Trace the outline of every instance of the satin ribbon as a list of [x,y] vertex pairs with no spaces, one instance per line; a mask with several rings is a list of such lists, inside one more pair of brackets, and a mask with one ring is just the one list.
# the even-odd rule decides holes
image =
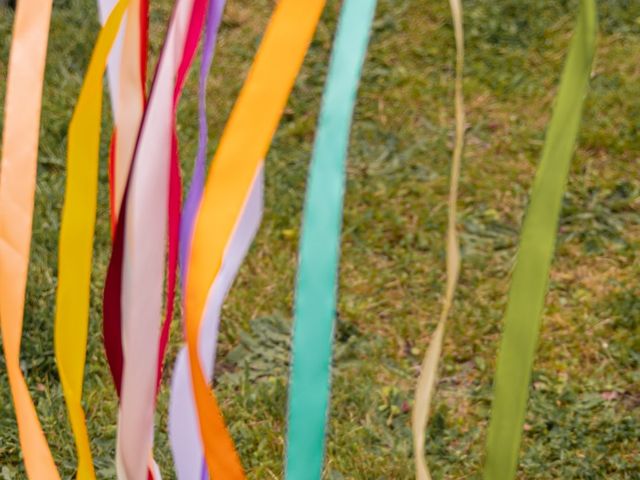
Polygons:
[[[222,305],[258,229],[262,218],[264,181],[263,166],[260,166],[252,183],[248,197],[225,250],[220,270],[208,294],[204,317],[200,331],[199,354],[206,378],[213,378],[216,350]],[[208,478],[208,471],[203,461],[203,451],[191,381],[188,353],[186,348],[182,348],[177,358],[173,375],[169,413],[169,434],[178,478],[199,480]]]
[[177,146],[177,138],[175,121],[178,101],[197,48],[210,0],[195,0],[193,7],[187,36],[178,71],[173,98],[173,134],[172,152],[169,176],[169,199],[168,212],[169,216],[168,225],[169,234],[168,239],[168,267],[167,292],[167,302],[164,322],[162,326],[159,349],[157,375],[157,388],[159,388],[164,363],[164,359],[169,337],[171,320],[173,316],[176,278],[179,255],[180,221],[181,216],[180,205],[182,195],[180,173],[180,165]]
[[[125,192],[105,289],[105,343],[116,385],[121,395],[118,425],[117,463],[119,475],[124,478],[140,478],[144,471],[144,452],[150,450],[152,443],[154,406],[172,313],[178,238],[180,186],[177,146],[175,138],[175,109],[184,80],[195,51],[203,21],[206,4],[204,0],[182,1],[175,8],[160,59],[139,136],[130,176]],[[169,231],[169,264],[166,320],[161,330],[158,323],[161,313],[163,292],[165,243],[167,227]],[[168,205],[168,209],[157,211],[157,205]]]
[[[197,479],[204,478],[203,453],[198,428],[185,348],[183,347],[177,358],[173,371],[169,410],[169,437],[178,478],[190,478]],[[183,288],[187,269],[186,261],[189,255],[194,220],[204,187],[207,140],[206,93],[206,83],[213,59],[217,34],[220,25],[225,0],[210,0],[208,9],[199,82],[199,136],[198,149],[190,188],[181,214],[180,225],[180,266]],[[207,347],[215,346],[215,342],[201,342],[201,350],[206,348],[210,351],[202,359],[208,378],[212,376],[215,354]],[[246,240],[250,244],[252,235],[243,237],[231,242],[232,246]],[[235,272],[223,289],[225,293],[230,288]],[[214,332],[205,337],[209,340],[217,337],[217,327]]]
[[571,42],[555,105],[546,136],[541,159],[530,196],[529,206],[524,220],[516,263],[513,273],[505,315],[503,333],[497,360],[493,402],[487,440],[486,457],[483,475],[486,480],[507,480],[515,478],[534,355],[538,339],[545,296],[563,195],[575,146],[591,71],[596,42],[597,20],[594,0],[581,0],[580,11],[574,36]]
[[330,372],[337,292],[337,274],[340,246],[340,237],[349,135],[358,86],[365,57],[377,0],[345,0],[340,18],[331,58],[308,179],[300,248],[294,312],[292,359],[289,393],[289,406],[285,478],[292,480],[321,479],[330,391]]
[[[105,284],[104,301],[104,337],[107,356],[116,388],[120,396],[123,359],[121,325],[121,302],[125,223],[126,208],[122,208],[121,223],[122,227],[114,233],[114,246]],[[169,233],[169,269],[167,285],[167,307],[161,337],[158,359],[158,384],[159,382],[172,314],[177,259],[179,224],[180,194],[180,183],[177,145],[174,138],[171,142],[171,159],[169,177],[169,199],[168,203]],[[200,0],[195,0],[186,41],[174,88],[174,111],[176,106],[188,68],[193,58],[197,44],[197,40],[202,23],[203,13],[205,3]],[[123,199],[123,205],[127,204],[127,185]],[[174,136],[175,138],[175,124],[173,124]]]
[[[124,26],[121,26],[110,51],[108,59],[107,77],[113,115],[115,117],[118,106],[120,75],[120,70],[123,46],[124,34]],[[102,26],[104,26],[110,15],[118,0],[97,0],[99,17]]]
[[248,202],[264,158],[324,6],[324,0],[281,0],[277,5],[251,69],[224,131],[210,171],[195,225],[186,283],[185,302],[187,349],[199,425],[208,469],[213,478],[229,480],[244,478],[243,470],[203,368],[200,348],[204,325],[211,316],[205,315],[210,290],[221,270],[225,252],[244,209]]
[[425,434],[429,416],[431,402],[434,394],[445,329],[457,285],[460,267],[459,243],[456,228],[458,187],[464,139],[465,119],[463,97],[464,39],[461,0],[449,0],[453,21],[456,47],[455,106],[455,142],[451,165],[450,189],[448,203],[448,221],[446,247],[446,289],[440,319],[423,360],[417,385],[415,403],[412,414],[412,427],[416,476],[417,480],[430,480],[431,476],[424,456]]
[[107,58],[130,0],[120,0],[99,34],[70,124],[68,136],[66,188],[60,232],[57,301],[56,316],[54,326],[54,338],[56,359],[78,453],[78,479],[95,479],[84,412],[81,403],[87,338],[92,251],[96,211],[103,80]]
[[199,133],[197,154],[195,160],[191,183],[181,214],[180,231],[180,243],[179,256],[183,287],[186,279],[187,263],[189,256],[192,238],[194,221],[204,188],[206,155],[208,139],[208,131],[206,109],[206,84],[213,60],[218,32],[226,0],[210,0],[207,16],[199,81],[198,109],[199,113]]
[[[110,53],[107,68],[113,114],[116,125],[113,131],[109,154],[109,191],[112,233],[114,234],[124,188],[128,174],[133,150],[145,101],[148,39],[148,0],[136,0],[130,9],[129,15],[125,14],[126,22],[121,28]],[[113,8],[116,0],[98,0],[100,20],[103,25]],[[120,142],[117,142],[118,124],[122,133]]]
[[[115,119],[117,115],[118,105],[118,98],[120,98],[120,66],[122,62],[122,54],[125,26],[121,26],[120,30],[112,47],[107,66],[107,74],[111,104],[111,110]],[[115,233],[115,225],[118,217],[116,212],[115,171],[116,143],[116,130],[114,127],[111,137],[111,143],[109,146],[109,202],[111,218],[111,229],[112,237]],[[104,26],[113,8],[116,4],[117,0],[98,0],[98,12],[100,19],[100,23]]]
[[38,152],[38,146],[42,93],[48,36],[52,5],[52,0],[19,0],[16,8],[8,69],[0,174],[0,327],[9,383],[17,420],[19,437],[26,472],[30,479],[60,479],[20,367],[20,346],[22,333],[25,295],[31,239]]
[[[138,17],[146,17],[147,2],[138,0],[132,3],[136,13],[129,12],[124,55],[122,51],[122,43],[116,36],[124,13],[129,3],[115,5],[111,2],[100,2],[102,14],[114,12],[113,20],[107,20],[96,47],[70,127],[69,139],[67,189],[61,229],[58,304],[55,326],[56,356],[60,371],[64,395],[67,402],[78,454],[78,478],[95,478],[84,414],[81,404],[82,386],[86,353],[87,322],[89,299],[90,266],[96,205],[102,86],[102,77],[108,55],[111,62],[112,86],[117,95],[122,94],[121,102],[112,101],[117,117],[130,117],[140,111],[144,101],[142,70],[138,64],[146,63],[146,54],[141,53],[142,46],[147,43],[139,37],[146,37],[146,29],[140,26],[146,24]],[[127,99],[132,99],[131,90],[138,91],[137,106]],[[122,90],[117,87],[120,82],[112,80],[122,72]],[[85,295],[76,300],[78,284]],[[115,40],[115,52],[108,54]],[[125,65],[123,70],[118,64],[121,59]],[[74,255],[79,252],[79,261],[75,262]],[[87,163],[86,156],[93,160]]]
[[146,51],[142,54],[143,38],[147,36],[142,25],[148,13],[145,9],[149,7],[146,1],[132,0],[128,9],[124,33],[123,50],[121,56],[120,75],[118,93],[116,100],[118,106],[115,111],[115,132],[112,140],[115,146],[113,150],[114,155],[110,157],[112,178],[113,202],[111,210],[114,218],[118,216],[134,150],[145,104],[145,90],[144,85],[146,77],[142,72],[146,66]]

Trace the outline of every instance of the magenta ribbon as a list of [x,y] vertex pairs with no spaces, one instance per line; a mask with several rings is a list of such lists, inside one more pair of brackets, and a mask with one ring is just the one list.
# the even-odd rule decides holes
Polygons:
[[[120,394],[121,377],[124,359],[122,354],[121,331],[121,287],[122,265],[124,249],[124,230],[128,197],[128,180],[123,199],[120,218],[117,223],[112,254],[107,273],[105,284],[103,308],[104,318],[103,331],[106,353],[117,392]],[[178,148],[174,125],[170,171],[169,176],[170,188],[169,193],[168,258],[167,301],[165,319],[163,323],[159,348],[158,371],[157,381],[159,386],[164,355],[167,345],[173,308],[174,287],[178,253],[181,183],[179,173]],[[195,0],[191,16],[186,42],[177,74],[174,92],[174,115],[187,72],[196,51],[202,26],[202,20],[208,4],[208,0]],[[146,109],[142,121],[146,121]],[[131,168],[133,170],[134,157]]]

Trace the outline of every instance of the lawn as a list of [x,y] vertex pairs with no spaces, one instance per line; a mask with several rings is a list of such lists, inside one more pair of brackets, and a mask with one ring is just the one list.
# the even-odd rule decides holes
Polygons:
[[[359,96],[350,145],[332,398],[325,478],[330,479],[409,479],[414,475],[409,417],[419,365],[439,314],[444,287],[444,239],[449,165],[453,136],[453,31],[447,1],[380,0]],[[584,118],[563,207],[559,236],[534,372],[518,477],[524,479],[640,479],[640,1],[601,0],[598,48]],[[519,231],[576,12],[575,0],[464,0],[466,64],[464,85],[468,124],[459,198],[462,271],[444,351],[426,451],[435,478],[476,478],[482,464],[497,346]],[[215,389],[250,479],[282,478],[290,326],[302,199],[322,90],[340,2],[329,1],[266,161],[266,201],[263,225],[224,308]],[[53,453],[64,479],[74,476],[75,451],[54,360],[53,333],[58,236],[64,187],[66,131],[98,28],[94,0],[56,0],[52,20],[43,108],[34,229],[21,362]],[[107,172],[102,162],[84,401],[99,478],[114,478],[117,403],[103,351],[101,335],[101,294],[110,249]],[[271,0],[230,0],[225,12],[215,63],[209,82],[209,121],[212,153],[275,2]],[[0,362],[0,478],[25,478],[3,358]],[[172,362],[181,340],[178,309],[157,413],[155,454],[165,478],[174,478],[166,429],[168,390]],[[179,111],[179,133],[186,184],[197,145],[197,78],[190,75]],[[0,6],[0,98],[3,102],[13,12]],[[153,0],[151,17],[152,59],[158,54],[172,1]],[[106,98],[102,158],[106,155],[110,120]]]

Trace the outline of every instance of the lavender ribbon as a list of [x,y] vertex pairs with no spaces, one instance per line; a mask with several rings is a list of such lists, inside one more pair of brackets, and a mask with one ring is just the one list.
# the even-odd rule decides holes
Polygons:
[[[213,60],[218,32],[226,0],[210,0],[208,7],[199,82],[199,132],[198,147],[190,187],[181,213],[179,253],[179,265],[181,273],[182,287],[184,291],[187,275],[187,267],[190,254],[195,220],[204,189],[207,147],[208,141],[208,131],[206,109],[206,85],[208,76],[210,72]],[[201,479],[206,480],[210,478],[203,458],[201,470]]]
[[206,109],[206,84],[213,60],[217,36],[226,0],[210,0],[208,8],[199,81],[199,134],[198,149],[190,187],[182,210],[180,228],[179,263],[183,290],[184,289],[187,276],[187,266],[190,253],[195,220],[204,189],[206,158],[208,138],[208,133]]

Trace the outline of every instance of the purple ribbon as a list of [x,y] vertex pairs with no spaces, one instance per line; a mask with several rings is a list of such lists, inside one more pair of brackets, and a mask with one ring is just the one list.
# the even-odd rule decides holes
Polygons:
[[[183,292],[186,284],[188,260],[190,256],[194,225],[196,216],[204,190],[206,161],[208,138],[208,131],[206,109],[206,86],[214,55],[218,32],[226,0],[210,0],[208,7],[199,82],[199,132],[198,147],[190,187],[181,214],[179,253],[179,265],[181,273],[181,280]],[[203,458],[201,472],[201,480],[208,480],[209,477],[205,461]]]
[[187,275],[187,266],[190,254],[195,220],[204,189],[208,131],[206,109],[206,84],[213,60],[217,36],[226,0],[210,0],[208,7],[199,84],[199,134],[198,149],[193,171],[191,183],[182,211],[180,229],[179,263],[183,290],[185,286]]

